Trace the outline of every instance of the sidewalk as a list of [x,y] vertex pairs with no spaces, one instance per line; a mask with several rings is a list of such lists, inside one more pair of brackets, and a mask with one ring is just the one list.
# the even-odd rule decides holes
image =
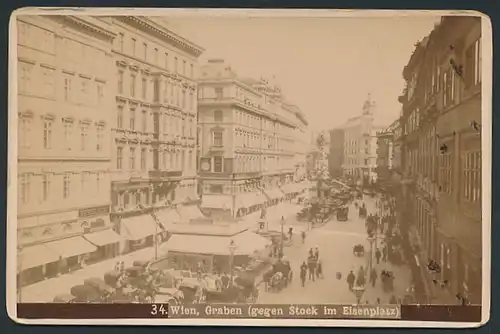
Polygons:
[[73,286],[83,284],[84,280],[88,278],[95,277],[103,278],[104,274],[114,269],[116,262],[123,261],[126,267],[132,266],[134,261],[141,260],[150,260],[154,258],[154,247],[148,247],[134,252],[123,255],[94,264],[74,272],[49,279],[22,288],[20,296],[21,302],[52,302],[54,297],[59,294],[68,293]]

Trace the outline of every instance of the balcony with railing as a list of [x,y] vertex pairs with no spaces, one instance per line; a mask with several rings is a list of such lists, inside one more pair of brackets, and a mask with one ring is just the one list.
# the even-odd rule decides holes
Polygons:
[[149,172],[149,178],[152,180],[174,180],[179,179],[181,178],[183,173],[182,170],[152,170],[150,171]]

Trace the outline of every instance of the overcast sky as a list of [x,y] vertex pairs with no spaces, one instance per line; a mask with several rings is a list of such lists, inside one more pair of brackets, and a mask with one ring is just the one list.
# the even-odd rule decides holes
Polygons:
[[360,113],[363,103],[369,92],[378,105],[376,115],[377,123],[388,125],[399,115],[400,105],[397,99],[403,88],[402,69],[407,64],[416,42],[428,35],[439,18],[435,16],[355,18],[350,17],[332,18],[288,18],[192,17],[171,19],[172,28],[206,49],[200,60],[200,64],[211,58],[224,58],[239,75],[257,78],[264,76],[270,78],[275,77],[287,99],[300,107],[308,118],[313,129],[318,130],[333,128],[342,124],[348,118]]

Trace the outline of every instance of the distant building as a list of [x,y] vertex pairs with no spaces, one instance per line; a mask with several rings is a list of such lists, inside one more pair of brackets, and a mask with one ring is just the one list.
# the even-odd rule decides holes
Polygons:
[[270,84],[266,79],[256,80],[238,76],[224,60],[213,59],[201,68],[200,73],[198,101],[198,115],[200,131],[200,176],[202,199],[202,207],[206,212],[210,211],[212,216],[221,212],[229,213],[234,217],[242,216],[262,208],[263,204],[270,205],[288,193],[293,192],[294,181],[304,177],[306,168],[307,128],[308,123],[298,107],[286,102],[278,86]]
[[351,179],[355,182],[361,185],[373,183],[377,181],[376,167],[377,153],[376,155],[377,141],[376,132],[383,128],[374,124],[374,113],[376,105],[369,95],[363,106],[361,115],[351,118],[344,124],[342,128],[344,132],[344,155],[342,167],[343,175]]
[[377,132],[377,165],[376,169],[377,177],[377,182],[383,183],[392,181],[393,172],[394,164],[394,133],[398,125],[398,121],[394,121],[388,128]]
[[344,129],[335,129],[330,131],[329,151],[328,158],[328,162],[329,172],[331,177],[336,178],[343,176],[342,167],[344,160]]

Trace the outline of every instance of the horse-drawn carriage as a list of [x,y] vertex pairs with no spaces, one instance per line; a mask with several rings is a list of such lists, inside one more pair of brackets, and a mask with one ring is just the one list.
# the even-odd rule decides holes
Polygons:
[[343,206],[338,208],[336,214],[337,221],[347,221],[348,219],[348,207]]
[[196,279],[188,278],[179,283],[178,289],[183,293],[184,302],[189,303],[201,303],[205,301],[205,290],[203,285]]
[[290,263],[287,261],[279,261],[273,265],[264,275],[264,280],[266,284],[266,289],[270,291],[280,291],[284,289],[292,281],[293,273],[291,269]]
[[204,291],[205,295],[205,301],[214,303],[255,303],[257,300],[259,295],[259,291],[255,283],[255,276],[252,274],[243,272],[234,277],[228,285],[224,287],[218,284],[210,286],[207,285]]
[[364,256],[365,250],[363,245],[359,244],[358,244],[353,247],[353,254],[358,257]]

